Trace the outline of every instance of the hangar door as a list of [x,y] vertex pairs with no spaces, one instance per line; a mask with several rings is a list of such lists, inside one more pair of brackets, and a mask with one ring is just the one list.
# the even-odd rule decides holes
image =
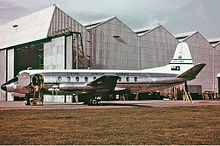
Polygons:
[[32,69],[43,69],[43,45],[42,43],[38,43],[36,44],[32,44],[20,46],[15,48],[14,57],[14,75],[17,75],[21,70],[25,70],[29,67],[32,67]]

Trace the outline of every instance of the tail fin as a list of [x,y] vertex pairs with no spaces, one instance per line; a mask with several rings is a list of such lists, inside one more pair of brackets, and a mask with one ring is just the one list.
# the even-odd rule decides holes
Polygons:
[[188,45],[184,42],[182,42],[178,44],[176,48],[175,53],[171,62],[169,63],[172,64],[193,64],[192,58],[190,52]]
[[181,74],[176,77],[179,78],[185,78],[190,80],[196,78],[196,77],[201,70],[203,69],[206,64],[202,63],[200,64],[194,65],[194,66]]

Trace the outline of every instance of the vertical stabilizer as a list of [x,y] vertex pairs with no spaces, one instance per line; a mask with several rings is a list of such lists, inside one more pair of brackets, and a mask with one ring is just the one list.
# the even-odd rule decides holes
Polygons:
[[182,42],[178,44],[176,48],[175,53],[171,62],[169,63],[172,64],[193,64],[192,58],[190,52],[189,48],[187,44],[188,43]]

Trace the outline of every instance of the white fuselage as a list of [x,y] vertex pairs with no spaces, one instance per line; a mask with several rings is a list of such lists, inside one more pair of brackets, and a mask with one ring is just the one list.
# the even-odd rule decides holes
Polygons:
[[[177,78],[178,75],[189,68],[194,65],[187,65],[187,67],[178,65],[172,65],[168,65],[163,67],[154,68],[142,70],[87,70],[83,69],[79,70],[80,69],[64,70],[26,70],[22,71],[17,75],[18,79],[18,83],[14,82],[8,85],[7,86],[7,91],[12,92],[18,93],[25,94],[31,90],[30,86],[34,75],[39,74],[43,76],[44,80],[44,87],[48,93],[56,91],[60,94],[79,94],[83,92],[87,92],[91,89],[87,84],[103,76],[108,75],[118,76],[119,78],[115,87],[115,91],[126,90],[137,93],[142,92],[147,92],[158,91],[183,83],[188,79],[181,78]],[[176,67],[181,68],[177,70],[172,70]],[[68,91],[65,90],[68,89]]]
[[73,85],[72,89],[78,89],[79,87],[83,88],[83,86],[90,82],[91,82],[100,77],[106,75],[112,75],[119,76],[119,78],[117,82],[115,90],[126,89],[128,89],[133,92],[141,92],[158,91],[175,85],[183,82],[183,79],[179,79],[175,77],[179,74],[177,73],[179,72],[175,71],[168,73],[162,73],[165,71],[161,70],[156,72],[154,72],[150,70],[142,70],[138,71],[130,70],[76,70],[72,69],[74,70],[28,70],[20,72],[21,75],[24,72],[26,72],[32,76],[36,74],[40,74],[43,75],[44,79],[44,84],[49,86],[46,87],[51,89],[53,84],[59,84],[60,89],[61,87],[65,88],[65,86],[69,86]]

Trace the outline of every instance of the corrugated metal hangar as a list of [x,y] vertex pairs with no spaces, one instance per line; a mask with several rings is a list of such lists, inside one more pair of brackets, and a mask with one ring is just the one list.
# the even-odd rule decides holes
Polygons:
[[[219,85],[217,75],[220,71],[220,39],[211,40],[207,40],[198,32],[183,33],[174,35],[161,25],[136,30],[132,30],[115,16],[96,21],[85,25],[82,25],[64,12],[55,5],[53,6],[12,21],[0,26],[0,56],[1,60],[0,67],[0,85],[17,75],[19,71],[32,67],[34,69],[73,69],[77,68],[86,69],[89,67],[103,69],[145,69],[153,67],[162,66],[168,64],[172,58],[176,47],[179,42],[186,42],[189,46],[193,59],[194,63],[206,63],[207,65],[196,80],[189,82],[190,87],[201,87],[201,92],[209,91],[218,92]],[[0,100],[5,101],[12,101],[20,99],[13,96],[9,93],[6,93],[0,89]],[[71,97],[65,96],[60,96],[55,99],[49,96],[44,101],[68,102],[72,102]]]

